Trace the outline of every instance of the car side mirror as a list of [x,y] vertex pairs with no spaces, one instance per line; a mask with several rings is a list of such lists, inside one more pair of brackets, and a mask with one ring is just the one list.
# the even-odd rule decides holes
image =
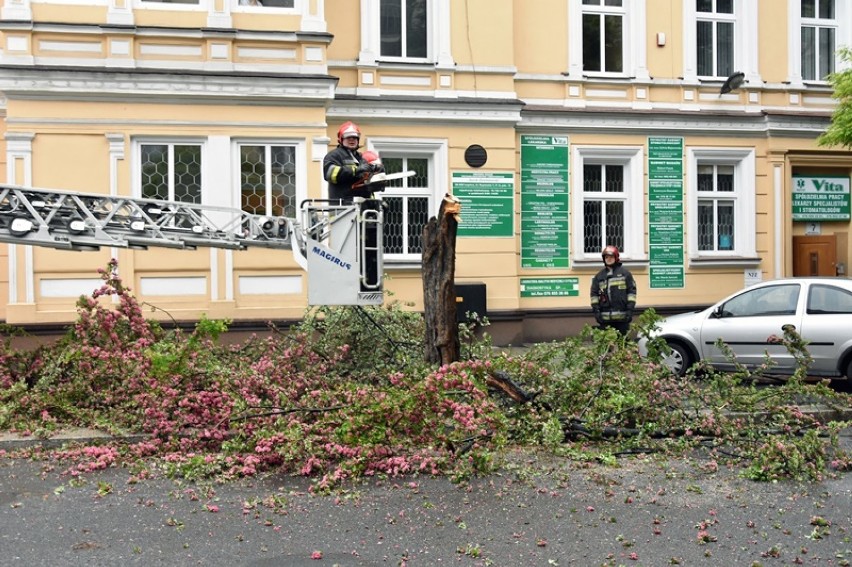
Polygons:
[[724,311],[722,305],[718,306],[713,310],[712,315],[715,318],[722,318],[724,315]]

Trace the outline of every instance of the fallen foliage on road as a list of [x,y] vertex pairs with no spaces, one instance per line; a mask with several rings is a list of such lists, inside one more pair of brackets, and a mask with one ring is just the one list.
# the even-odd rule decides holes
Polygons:
[[[700,455],[703,468],[737,467],[745,477],[765,481],[783,479],[815,480],[850,468],[852,458],[838,447],[838,432],[849,425],[850,396],[831,389],[826,383],[806,383],[807,351],[794,334],[779,339],[801,355],[802,372],[769,388],[759,380],[772,369],[719,374],[707,369],[679,378],[660,362],[665,346],[649,358],[640,357],[633,339],[587,327],[580,336],[534,346],[521,353],[493,347],[485,333],[464,327],[463,361],[438,367],[423,363],[423,318],[395,303],[381,308],[326,307],[310,310],[302,323],[288,330],[275,329],[234,346],[218,340],[229,323],[203,318],[191,332],[165,328],[144,316],[146,309],[121,282],[115,261],[102,271],[103,287],[78,301],[78,318],[62,340],[31,350],[15,350],[8,340],[0,353],[0,429],[44,438],[70,427],[89,427],[111,432],[115,438],[97,446],[70,446],[58,451],[33,450],[33,456],[65,462],[72,476],[105,467],[126,466],[141,479],[154,467],[168,475],[189,479],[251,476],[269,470],[312,477],[315,491],[330,490],[346,481],[370,476],[449,475],[460,480],[496,469],[506,446],[532,446],[564,458],[613,464],[630,454]],[[633,329],[639,334],[652,326],[657,316],[649,309]],[[121,442],[122,434],[144,434],[143,442]]]

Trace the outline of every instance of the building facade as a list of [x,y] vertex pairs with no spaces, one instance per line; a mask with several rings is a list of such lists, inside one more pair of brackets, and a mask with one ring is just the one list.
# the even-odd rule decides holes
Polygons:
[[[604,245],[615,244],[639,284],[639,306],[671,312],[706,305],[754,281],[794,275],[845,275],[849,261],[851,152],[816,145],[835,105],[826,75],[841,68],[836,49],[852,44],[852,5],[838,0],[84,0],[2,0],[0,12],[0,157],[5,183],[62,190],[176,200],[293,217],[301,200],[328,196],[320,167],[342,121],[353,120],[362,128],[364,146],[379,152],[389,170],[415,170],[417,174],[386,190],[385,289],[414,309],[422,307],[421,229],[449,191],[463,201],[456,262],[456,282],[482,286],[496,341],[516,343],[561,337],[589,322],[589,287]],[[75,299],[98,286],[96,271],[115,256],[123,277],[141,300],[161,309],[150,316],[192,321],[205,315],[247,324],[300,319],[307,304],[307,277],[288,252],[263,250],[107,250],[79,253],[12,244],[0,246],[0,319],[19,326],[59,325],[75,320]]]

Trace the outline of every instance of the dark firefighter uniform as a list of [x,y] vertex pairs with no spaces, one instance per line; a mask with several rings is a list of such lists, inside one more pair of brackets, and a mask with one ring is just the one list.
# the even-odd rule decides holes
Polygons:
[[371,190],[363,185],[359,188],[353,188],[354,184],[362,179],[365,173],[369,173],[371,169],[358,150],[350,150],[342,146],[338,147],[327,154],[324,159],[323,166],[324,177],[328,183],[329,193],[329,198],[333,200],[341,200],[346,203],[351,203],[354,197],[370,198],[372,194]]
[[632,274],[617,261],[611,268],[607,267],[599,271],[593,278],[591,288],[591,304],[597,323],[603,327],[612,327],[618,329],[621,333],[626,333],[632,320],[637,297],[636,284]]

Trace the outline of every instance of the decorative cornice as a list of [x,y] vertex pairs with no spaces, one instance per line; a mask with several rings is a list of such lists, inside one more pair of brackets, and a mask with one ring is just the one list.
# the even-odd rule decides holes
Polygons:
[[324,104],[333,97],[336,78],[325,75],[277,75],[269,73],[248,73],[230,72],[226,73],[149,70],[111,70],[80,68],[28,68],[13,66],[0,66],[0,91],[9,99],[53,99],[60,100],[137,101],[219,103],[225,97],[232,103],[249,102],[253,104]]
[[203,39],[224,37],[242,40],[286,42],[298,43],[309,42],[318,42],[330,44],[333,38],[332,34],[318,31],[256,30],[229,28],[185,28],[158,26],[144,26],[113,24],[87,24],[0,20],[0,31],[30,31],[34,33],[66,34],[131,35],[142,37],[189,38]]
[[378,99],[359,97],[336,98],[328,107],[327,116],[336,119],[348,117],[378,121],[387,120],[397,122],[419,123],[431,121],[477,123],[486,123],[490,124],[501,123],[514,126],[520,123],[523,103],[517,100],[465,99],[454,99],[420,98],[408,100],[402,97],[395,98],[385,97]]
[[525,106],[521,113],[522,119],[518,126],[519,131],[569,130],[573,132],[599,132],[633,134],[638,132],[659,135],[700,135],[717,136],[724,132],[725,136],[745,138],[763,138],[771,136],[787,136],[815,138],[829,125],[830,114],[824,112],[811,114],[762,112],[758,113],[728,113],[657,111],[595,110]]

